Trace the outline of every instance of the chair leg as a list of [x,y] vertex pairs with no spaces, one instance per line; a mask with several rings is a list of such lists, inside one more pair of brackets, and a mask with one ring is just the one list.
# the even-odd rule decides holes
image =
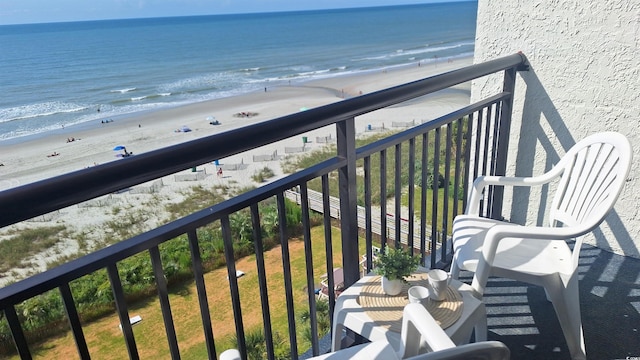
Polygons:
[[487,310],[483,310],[483,316],[480,317],[476,323],[474,329],[474,341],[476,342],[487,341],[487,335],[488,331],[486,311]]
[[545,286],[545,291],[552,302],[565,337],[572,359],[586,359],[586,353],[581,318],[577,274],[574,274],[565,287],[561,282],[560,278],[555,281],[559,282],[553,286]]
[[457,280],[459,277],[460,270],[458,266],[457,267],[457,263],[454,258],[452,261],[450,268],[450,274],[451,278]]

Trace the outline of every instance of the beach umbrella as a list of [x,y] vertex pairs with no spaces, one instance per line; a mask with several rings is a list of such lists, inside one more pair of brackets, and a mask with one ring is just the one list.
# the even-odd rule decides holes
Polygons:
[[117,147],[116,145],[113,149],[113,151],[125,150],[126,149],[125,146],[119,145]]

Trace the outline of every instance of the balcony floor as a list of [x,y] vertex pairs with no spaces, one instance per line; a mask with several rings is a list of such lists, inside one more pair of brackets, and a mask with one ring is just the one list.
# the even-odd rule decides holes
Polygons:
[[[580,256],[580,300],[584,335],[588,359],[623,359],[640,356],[640,259],[621,256],[584,244]],[[543,288],[505,279],[491,278],[485,297],[487,307],[489,332],[488,339],[501,341],[509,347],[512,353],[512,359],[570,359],[560,326],[551,303],[546,300]],[[462,281],[470,281],[471,277],[464,277]]]

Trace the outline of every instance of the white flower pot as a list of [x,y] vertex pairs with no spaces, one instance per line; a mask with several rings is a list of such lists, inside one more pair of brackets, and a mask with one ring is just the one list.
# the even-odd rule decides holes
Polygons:
[[403,285],[403,281],[400,279],[390,280],[383,276],[381,280],[381,282],[382,288],[385,294],[392,296],[399,295],[402,290]]

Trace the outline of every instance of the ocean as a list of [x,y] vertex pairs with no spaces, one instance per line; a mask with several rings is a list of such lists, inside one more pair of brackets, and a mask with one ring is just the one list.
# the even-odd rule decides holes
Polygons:
[[474,48],[477,1],[434,4],[294,12],[136,19],[0,26],[0,143],[88,122],[122,118],[141,112],[176,106],[261,90],[265,87],[293,84],[311,80],[455,58],[472,56]]

